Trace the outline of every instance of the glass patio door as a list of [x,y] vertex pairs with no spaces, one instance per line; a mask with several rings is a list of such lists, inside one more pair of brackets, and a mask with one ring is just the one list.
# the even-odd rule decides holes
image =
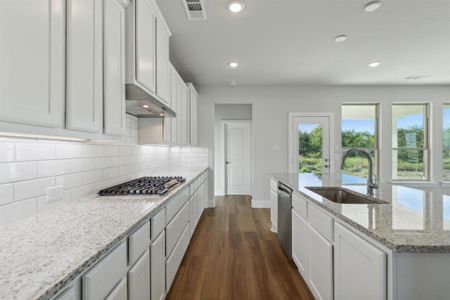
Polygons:
[[322,116],[307,116],[303,117],[294,117],[292,120],[293,132],[294,136],[293,151],[294,157],[291,162],[294,164],[294,170],[298,170],[300,178],[308,181],[308,184],[317,184],[321,183],[326,184],[330,184],[330,118]]

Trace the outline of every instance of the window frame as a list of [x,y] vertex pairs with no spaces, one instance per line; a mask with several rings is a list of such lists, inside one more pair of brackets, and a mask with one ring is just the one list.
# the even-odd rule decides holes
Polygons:
[[[426,154],[423,160],[424,162],[424,177],[420,179],[418,178],[394,178],[394,165],[391,166],[391,180],[394,182],[430,182],[431,160],[430,140],[431,132],[430,134],[431,123],[430,125],[431,117],[431,112],[430,103],[422,102],[393,102],[391,105],[391,116],[392,122],[390,132],[391,130],[391,148],[392,162],[393,160],[393,154],[394,150],[421,150]],[[395,125],[393,121],[393,112],[394,106],[424,106],[425,110],[424,119],[425,119],[424,126],[424,146],[421,148],[405,148],[393,147],[393,137],[392,133]]]
[[[375,169],[374,176],[374,182],[380,182],[380,172],[381,168],[380,167],[381,163],[380,142],[381,137],[380,135],[381,131],[380,124],[380,108],[381,104],[377,102],[345,102],[341,104],[341,126],[340,130],[341,146],[341,156],[346,151],[351,149],[343,146],[342,135],[343,132],[342,127],[342,122],[344,121],[342,112],[344,106],[375,106],[375,146],[373,149],[369,148],[362,148],[371,152],[372,150],[375,151],[375,160],[374,171]],[[368,183],[343,183],[342,178],[343,170],[341,170],[341,174],[340,178],[342,185],[352,185],[356,186],[361,185],[365,185]]]
[[450,151],[450,147],[449,149],[445,149],[444,146],[444,133],[445,129],[444,124],[444,112],[446,108],[450,109],[450,102],[444,102],[441,107],[442,121],[441,127],[442,133],[441,132],[442,146],[441,152],[442,162],[442,170],[441,168],[442,176],[442,182],[446,184],[449,184],[450,182],[450,177],[445,178],[445,174],[444,155],[444,150],[446,150]]

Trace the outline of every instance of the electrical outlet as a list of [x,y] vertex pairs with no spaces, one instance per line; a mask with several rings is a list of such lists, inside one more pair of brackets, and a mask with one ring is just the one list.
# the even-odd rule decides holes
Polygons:
[[57,185],[59,186],[47,187],[46,192],[47,198],[47,202],[52,202],[62,200],[64,197],[64,186],[62,185]]

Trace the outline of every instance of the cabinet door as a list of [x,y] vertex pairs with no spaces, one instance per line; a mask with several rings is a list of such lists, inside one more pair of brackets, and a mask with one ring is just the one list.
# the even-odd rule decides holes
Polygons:
[[272,231],[277,232],[277,223],[278,205],[278,196],[276,191],[273,191],[271,188],[270,192],[271,204],[271,217],[272,227]]
[[372,300],[382,300],[386,299],[386,254],[341,225],[336,223],[335,231],[335,300],[357,300],[361,299]]
[[170,83],[170,98],[171,108],[177,115],[177,117],[173,118],[170,118],[171,139],[171,143],[174,144],[178,144],[178,126],[177,124],[178,120],[178,87],[178,83],[176,71],[174,67],[170,64],[169,63]]
[[166,261],[165,250],[165,232],[163,231],[155,241],[151,245],[151,300],[160,300],[164,299],[166,291],[165,286],[166,272],[165,265]]
[[136,73],[136,78],[139,83],[153,93],[155,92],[156,56],[156,49],[155,45],[156,37],[156,21],[154,5],[151,0],[135,0],[135,10],[136,18],[135,22],[136,30],[135,35],[136,43],[135,55]]
[[65,89],[65,0],[1,0],[0,5],[0,113],[0,121],[12,122],[49,127],[64,127],[64,117]]
[[186,145],[186,139],[187,131],[186,120],[187,98],[187,88],[185,84],[182,80],[180,76],[178,79],[178,102],[178,113],[177,117],[178,133],[178,143],[181,145]]
[[104,0],[104,25],[103,29],[104,41],[104,103],[105,133],[112,135],[123,135],[126,126],[125,97],[125,9],[124,2],[120,0]]
[[156,18],[156,43],[157,47],[156,56],[156,90],[157,94],[163,102],[170,107],[170,91],[169,68],[169,42],[170,32],[166,26],[163,20]]
[[150,299],[150,259],[149,253],[147,250],[143,255],[129,271],[128,274],[129,288],[128,292],[130,300]]
[[198,94],[194,88],[192,86],[190,93],[190,104],[191,112],[190,110],[191,122],[191,145],[196,146],[198,145]]
[[307,251],[308,249],[307,244],[308,240],[307,231],[307,224],[304,219],[297,214],[293,209],[292,212],[292,256],[294,261],[297,266],[299,271],[304,279],[306,280],[307,276]]
[[106,299],[107,300],[126,300],[128,299],[127,290],[127,280],[125,277],[124,279],[120,281],[120,282],[108,296]]
[[307,268],[307,282],[316,299],[322,300],[333,299],[333,245],[319,233],[309,225],[307,225],[306,229],[308,241],[307,242],[308,263]]
[[103,128],[103,64],[102,60],[103,54],[102,46],[103,44],[102,21],[103,9],[102,0],[68,0],[67,27],[67,100],[67,128],[74,130],[93,132],[101,132]]

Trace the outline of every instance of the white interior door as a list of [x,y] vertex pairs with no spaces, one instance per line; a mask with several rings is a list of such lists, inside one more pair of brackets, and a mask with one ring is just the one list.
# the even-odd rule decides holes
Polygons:
[[229,122],[225,123],[225,153],[226,175],[226,194],[245,194],[250,195],[251,193],[250,183],[251,179],[251,145],[250,141],[251,137],[251,124],[247,121],[241,121],[237,122]]
[[331,163],[330,148],[330,116],[293,116],[291,119],[291,134],[290,138],[292,142],[290,143],[292,148],[290,152],[290,172],[298,172],[301,177],[308,177],[308,182],[313,185],[315,181],[330,184],[330,167]]

